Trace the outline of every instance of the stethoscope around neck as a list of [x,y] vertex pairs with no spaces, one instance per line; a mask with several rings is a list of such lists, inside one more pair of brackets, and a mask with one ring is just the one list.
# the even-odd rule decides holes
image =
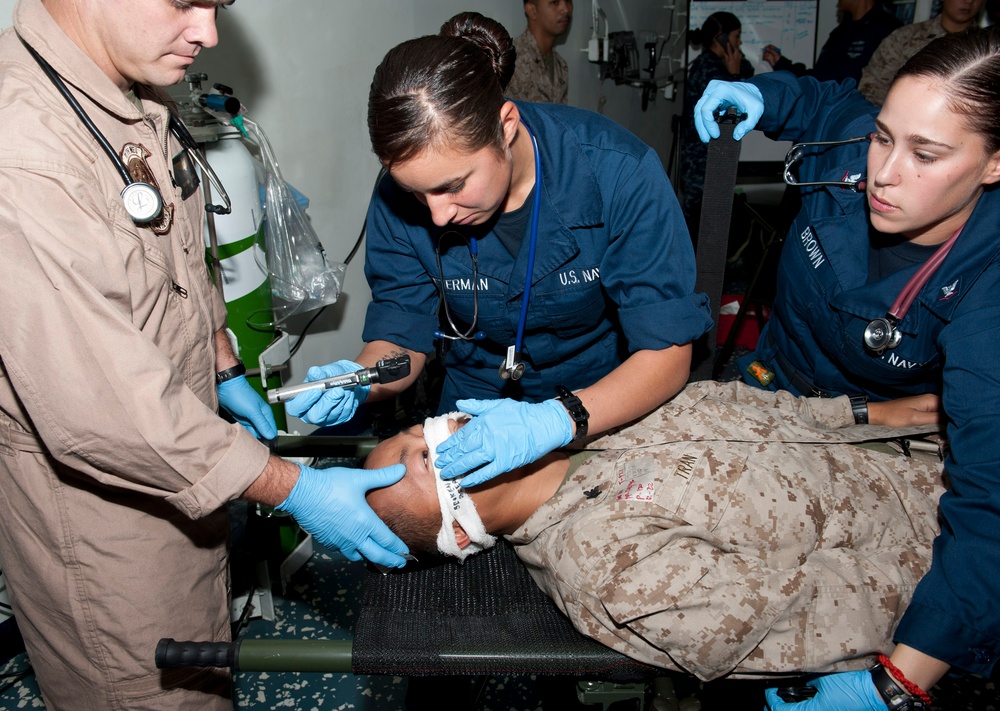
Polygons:
[[[949,239],[945,241],[907,282],[884,317],[875,318],[868,323],[863,334],[863,343],[866,350],[874,356],[880,356],[887,350],[895,349],[901,342],[903,333],[897,328],[919,293],[947,256],[962,230],[960,227]],[[797,182],[790,171],[795,162],[802,159],[807,148],[835,146],[873,140],[875,132],[862,136],[836,141],[794,143],[785,156],[784,180],[789,186],[830,186],[846,188],[860,193],[866,190],[867,178],[837,181]]]
[[[126,165],[75,98],[54,68],[29,44],[19,36],[22,43],[66,101],[112,162],[125,184],[121,196],[124,207],[130,218],[137,224],[146,224],[158,219],[164,209],[161,193],[151,184],[133,179]],[[170,110],[169,115],[169,128],[184,148],[180,154],[174,158],[175,173],[182,171],[185,176],[180,180],[175,179],[182,187],[182,198],[186,199],[197,189],[199,181],[186,158],[190,157],[208,178],[221,197],[224,205],[206,204],[206,211],[217,214],[228,214],[232,211],[230,198],[211,166],[200,157],[198,145],[182,122]]]
[[[478,242],[475,236],[466,237],[455,230],[449,230],[436,237],[435,256],[440,280],[438,287],[444,316],[453,334],[447,334],[441,329],[433,331],[436,339],[475,341],[485,340],[486,333],[477,329],[479,272],[478,265]],[[441,242],[452,233],[467,241],[472,264],[473,315],[471,325],[464,331],[459,330],[453,320],[448,306],[441,257]],[[541,189],[541,162],[536,138],[528,124],[520,119],[532,141],[535,175],[535,181],[529,237],[529,250],[525,281],[515,342],[507,348],[506,358],[497,371],[502,380],[518,380],[522,377],[525,367],[521,354],[528,310],[537,239]]]
[[865,348],[873,355],[880,356],[887,350],[895,349],[902,341],[902,334],[897,325],[902,321],[916,297],[947,256],[962,231],[962,226],[939,246],[931,256],[906,283],[887,313],[885,317],[873,319],[865,328],[863,338]]

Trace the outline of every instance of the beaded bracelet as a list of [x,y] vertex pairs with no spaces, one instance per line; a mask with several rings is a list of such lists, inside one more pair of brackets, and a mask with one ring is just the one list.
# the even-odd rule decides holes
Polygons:
[[929,694],[921,689],[918,685],[908,680],[896,666],[891,662],[887,656],[883,654],[879,654],[876,659],[893,677],[901,683],[908,693],[918,698],[927,706],[931,706],[931,700]]

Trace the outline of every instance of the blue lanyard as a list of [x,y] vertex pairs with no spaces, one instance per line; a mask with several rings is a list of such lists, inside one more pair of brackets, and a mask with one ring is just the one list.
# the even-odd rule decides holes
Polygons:
[[525,127],[532,141],[535,172],[535,185],[530,230],[528,262],[526,272],[525,284],[517,333],[515,343],[515,349],[517,353],[521,353],[523,342],[523,335],[527,317],[536,247],[540,207],[541,183],[541,168],[540,157],[536,139],[530,128],[522,119],[522,123]]

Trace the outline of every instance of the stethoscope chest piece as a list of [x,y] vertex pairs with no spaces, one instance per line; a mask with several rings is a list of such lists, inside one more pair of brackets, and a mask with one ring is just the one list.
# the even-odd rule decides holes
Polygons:
[[135,223],[146,223],[154,220],[161,214],[163,205],[161,196],[158,190],[148,183],[136,181],[126,185],[122,191],[121,196],[126,212]]
[[[135,180],[122,159],[86,113],[54,68],[26,42],[21,39],[26,49],[66,101],[109,158],[125,184],[120,195],[127,213],[135,223],[142,224],[154,221],[161,215],[163,208],[163,199],[157,188],[148,183]],[[190,154],[183,159],[174,158],[174,167],[183,166],[187,172],[181,184],[183,198],[187,199],[198,187],[197,177],[186,158],[190,157],[208,177],[223,201],[223,205],[207,204],[205,210],[217,214],[230,214],[231,204],[228,194],[209,165],[198,157],[198,145],[179,119],[171,111],[169,129],[182,145],[182,153]]]
[[903,320],[917,296],[948,254],[962,231],[960,226],[948,239],[944,241],[907,282],[896,298],[885,317],[876,318],[870,321],[864,330],[863,341],[865,348],[875,356],[880,356],[888,349],[895,349],[902,341],[902,333],[897,327]]
[[902,334],[888,318],[875,318],[865,328],[863,339],[865,347],[875,355],[880,355],[886,351],[896,348],[902,340]]
[[514,345],[510,345],[507,350],[507,355],[504,361],[501,365],[498,370],[499,377],[503,380],[508,380],[517,381],[522,377],[525,369],[524,362],[519,359],[519,355],[516,351]]

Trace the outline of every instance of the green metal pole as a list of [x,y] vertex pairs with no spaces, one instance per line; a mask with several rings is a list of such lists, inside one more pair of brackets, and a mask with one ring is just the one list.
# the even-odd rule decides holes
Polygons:
[[238,644],[236,656],[236,669],[245,672],[331,672],[352,673],[352,640],[329,640],[243,639]]

